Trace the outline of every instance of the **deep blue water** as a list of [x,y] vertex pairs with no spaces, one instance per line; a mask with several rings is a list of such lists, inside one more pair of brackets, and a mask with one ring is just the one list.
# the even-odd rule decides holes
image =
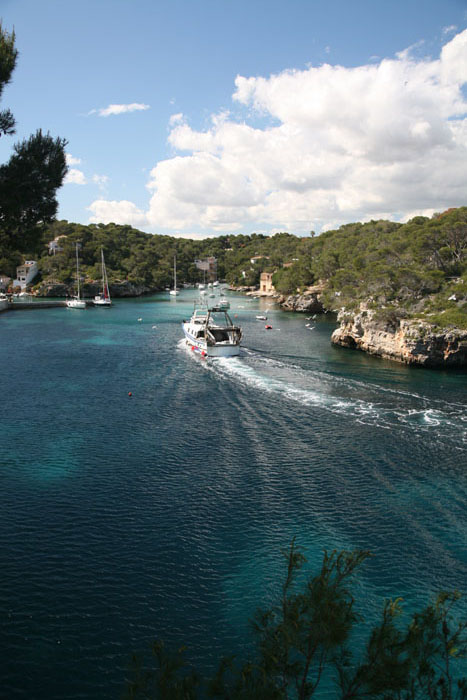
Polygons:
[[132,652],[145,650],[154,638],[188,646],[189,655],[205,670],[222,654],[247,655],[251,641],[248,621],[258,604],[271,601],[281,582],[282,550],[295,535],[312,565],[319,565],[324,548],[369,548],[375,556],[363,566],[355,587],[361,610],[371,622],[387,597],[403,596],[406,610],[423,606],[434,591],[457,588],[467,593],[466,521],[467,373],[413,369],[329,345],[333,322],[317,318],[311,331],[304,316],[269,309],[272,331],[254,317],[268,303],[231,296],[232,310],[245,331],[241,357],[207,362],[183,349],[180,321],[189,314],[194,292],[186,291],[175,300],[166,295],[118,302],[110,309],[17,311],[0,314],[0,385],[2,404],[0,431],[0,697],[44,700],[120,698]]

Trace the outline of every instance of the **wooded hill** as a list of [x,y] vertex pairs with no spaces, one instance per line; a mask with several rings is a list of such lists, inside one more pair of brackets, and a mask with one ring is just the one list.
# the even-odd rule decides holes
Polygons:
[[[36,255],[43,280],[70,283],[74,280],[74,245],[81,241],[80,260],[81,270],[88,280],[100,280],[100,247],[104,250],[110,282],[127,280],[153,290],[161,290],[172,284],[173,256],[177,255],[177,276],[179,283],[195,283],[202,280],[203,273],[195,266],[195,259],[213,256],[218,259],[218,277],[233,285],[258,285],[261,270],[274,272],[273,282],[278,292],[285,294],[295,293],[321,280],[326,282],[325,305],[328,310],[356,309],[363,300],[383,314],[423,317],[441,326],[452,325],[467,328],[467,207],[460,207],[429,218],[417,216],[404,225],[384,220],[348,224],[320,235],[301,238],[288,233],[279,233],[269,237],[260,234],[242,235],[224,235],[199,241],[144,233],[131,227],[113,224],[92,224],[87,226],[60,221],[48,225],[43,231],[34,251],[29,251],[28,258]],[[0,272],[14,276],[14,266],[23,260],[18,252],[12,252],[0,261]],[[49,256],[47,243],[58,236],[66,236],[59,241],[64,250]]]

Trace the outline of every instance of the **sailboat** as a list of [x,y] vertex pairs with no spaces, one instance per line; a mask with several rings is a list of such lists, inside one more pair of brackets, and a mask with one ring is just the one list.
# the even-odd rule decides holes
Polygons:
[[67,300],[66,304],[68,308],[82,309],[86,309],[86,302],[80,298],[80,279],[79,272],[78,249],[78,243],[76,243],[76,267],[77,289],[77,296],[76,296],[70,300]]
[[110,296],[107,275],[104,258],[103,248],[101,246],[101,256],[102,278],[102,290],[100,294],[94,297],[94,305],[101,306],[111,306],[112,302]]
[[169,294],[175,296],[179,294],[179,292],[177,289],[176,270],[176,257],[174,254],[174,286],[172,290],[170,290]]

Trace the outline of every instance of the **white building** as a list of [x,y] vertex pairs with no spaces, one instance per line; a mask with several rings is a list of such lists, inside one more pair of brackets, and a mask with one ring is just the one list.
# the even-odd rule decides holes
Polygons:
[[63,239],[67,237],[64,233],[63,235],[58,236],[53,240],[48,243],[48,251],[49,255],[53,254],[54,255],[58,252],[59,252],[63,251],[63,247],[61,245],[61,239]]
[[253,265],[260,260],[264,259],[269,260],[269,256],[260,255],[256,255],[251,258],[250,259],[251,264]]
[[12,284],[13,288],[16,287],[21,287],[22,290],[29,284],[30,284],[38,272],[37,262],[30,260],[26,260],[23,265],[17,267],[16,272],[16,278]]

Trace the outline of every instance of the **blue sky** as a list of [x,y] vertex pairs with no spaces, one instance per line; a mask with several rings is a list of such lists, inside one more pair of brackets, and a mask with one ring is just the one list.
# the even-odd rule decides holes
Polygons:
[[18,121],[16,137],[0,139],[0,162],[8,159],[13,143],[40,128],[67,139],[70,170],[67,183],[59,190],[59,217],[80,223],[99,222],[128,223],[148,232],[203,237],[224,233],[289,231],[298,234],[324,230],[352,221],[383,217],[399,220],[467,203],[467,110],[465,84],[467,77],[467,0],[327,0],[248,0],[7,0],[0,0],[0,15],[5,30],[15,30],[20,55],[12,83],[3,91],[2,108],[10,107]]

